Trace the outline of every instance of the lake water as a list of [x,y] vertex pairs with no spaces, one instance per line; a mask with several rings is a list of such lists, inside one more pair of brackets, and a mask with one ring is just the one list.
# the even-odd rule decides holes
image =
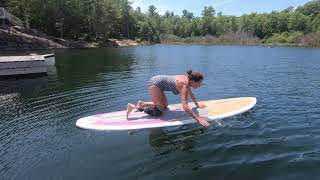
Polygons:
[[[0,179],[43,180],[92,179],[96,180],[117,179],[228,179],[318,179],[320,175],[320,94],[319,90],[320,80],[320,49],[301,48],[245,46],[183,45],[155,45],[138,47],[73,50],[56,50],[56,65],[50,69],[47,77],[17,79],[0,79]],[[198,100],[217,99],[244,96],[256,96],[258,101],[256,106],[248,113],[216,122],[212,122],[209,127],[203,127],[197,124],[180,127],[135,131],[130,133],[126,131],[111,132],[78,129],[75,125],[76,120],[82,117],[99,113],[124,110],[128,101],[135,103],[139,99],[150,100],[147,88],[147,81],[151,76],[159,74],[185,74],[188,69],[202,72],[205,77],[202,87],[194,91]],[[167,92],[169,103],[179,103],[179,97]]]

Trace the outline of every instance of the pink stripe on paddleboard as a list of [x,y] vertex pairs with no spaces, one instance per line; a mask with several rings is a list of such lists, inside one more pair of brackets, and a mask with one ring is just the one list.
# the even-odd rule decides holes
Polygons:
[[[120,112],[116,112],[106,113],[94,115],[94,117],[107,118],[119,117],[123,117],[125,116],[125,112],[123,111],[118,111]],[[170,109],[170,111],[178,111],[182,109],[179,108],[174,108]],[[146,115],[142,112],[135,112],[138,114],[142,114]]]
[[120,111],[118,112],[106,113],[94,115],[94,117],[102,117],[100,118],[107,117],[114,117],[125,116],[125,112],[124,111]]
[[163,123],[167,121],[156,120],[140,121],[135,121],[119,122],[106,122],[101,120],[97,120],[99,121],[94,122],[94,125],[109,126],[119,126],[136,125],[141,125],[154,124]]

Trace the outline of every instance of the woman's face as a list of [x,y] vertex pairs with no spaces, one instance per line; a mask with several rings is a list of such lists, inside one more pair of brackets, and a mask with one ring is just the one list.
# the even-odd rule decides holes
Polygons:
[[201,85],[202,81],[194,82],[196,81],[190,81],[190,86],[194,89],[199,88]]

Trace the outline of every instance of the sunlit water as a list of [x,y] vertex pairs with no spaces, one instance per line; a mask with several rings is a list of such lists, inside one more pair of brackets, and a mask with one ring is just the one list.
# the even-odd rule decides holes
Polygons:
[[[320,107],[319,103],[320,63],[320,49],[276,47],[272,48],[249,46],[164,45],[110,49],[64,50],[56,51],[56,67],[50,67],[48,77],[16,79],[0,79],[0,179],[42,180],[47,179],[78,179],[92,179],[96,180],[115,179],[278,179],[317,179],[320,175]],[[78,129],[75,125],[76,120],[82,117],[99,113],[116,111],[125,109],[127,101],[135,103],[139,99],[150,100],[147,88],[147,82],[150,77],[157,74],[185,74],[189,68],[204,73],[205,79],[202,88],[193,91],[198,100],[203,100],[245,96],[256,96],[258,101],[253,110],[238,116],[211,123],[210,127],[202,127],[198,124],[179,127],[128,132],[124,131],[113,132]],[[169,103],[179,103],[179,97],[168,92]]]

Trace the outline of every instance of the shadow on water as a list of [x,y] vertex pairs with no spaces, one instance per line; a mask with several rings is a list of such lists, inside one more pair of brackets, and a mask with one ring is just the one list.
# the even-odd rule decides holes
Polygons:
[[[48,86],[48,77],[51,76],[55,76],[56,74],[55,57],[49,57],[51,58],[46,58],[45,62],[46,64],[46,72],[42,73],[22,74],[4,76],[0,76],[0,95],[12,94],[17,93],[21,95],[22,96],[30,96],[34,94],[38,94],[41,90],[47,88]],[[12,55],[24,55],[29,54],[26,52],[13,52],[16,53]],[[45,53],[41,51],[35,53],[39,54],[46,54]],[[32,51],[28,52],[31,53]]]
[[84,86],[88,84],[88,82],[102,82],[111,81],[115,79],[121,79],[130,77],[131,66],[134,62],[132,58],[124,53],[121,52],[121,49],[113,49],[107,48],[104,49],[68,50],[68,53],[64,53],[63,51],[57,51],[56,63],[58,79],[63,82],[63,89],[68,89],[81,86]]
[[245,133],[246,129],[256,129],[256,126],[260,126],[254,121],[246,121],[249,119],[254,119],[255,113],[251,110],[236,116],[228,118],[209,121],[210,125],[209,127],[204,127],[198,124],[194,124],[182,126],[172,127],[158,128],[150,129],[149,138],[149,143],[153,148],[156,154],[160,156],[168,154],[173,152],[180,151],[187,152],[191,153],[197,145],[197,138],[211,134],[214,136],[218,136],[225,131],[233,129],[237,131],[242,131]]
[[22,77],[14,78],[0,79],[0,85],[1,89],[0,91],[0,95],[3,95],[17,93],[21,94],[23,96],[28,96],[39,92],[40,90],[45,88],[48,87],[48,80],[47,76],[43,75],[42,76],[28,77],[26,78]]
[[150,130],[149,139],[149,143],[154,149],[157,155],[164,155],[177,151],[190,152],[194,149],[195,145],[194,137],[195,137],[206,132],[205,128],[194,128],[183,126],[179,127],[163,128],[155,128]]

